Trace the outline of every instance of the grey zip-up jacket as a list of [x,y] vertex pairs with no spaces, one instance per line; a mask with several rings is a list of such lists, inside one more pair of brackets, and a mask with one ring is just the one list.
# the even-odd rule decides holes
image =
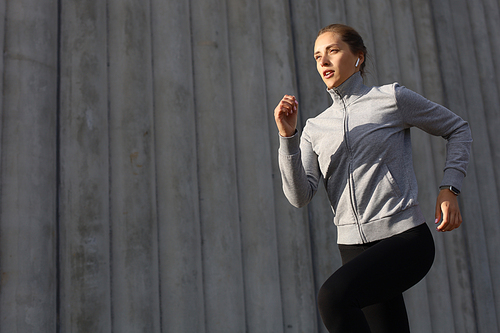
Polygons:
[[300,208],[310,202],[316,191],[320,180],[323,179],[334,216],[334,222],[338,228],[338,244],[360,244],[383,239],[402,232],[425,222],[417,201],[417,183],[413,168],[410,135],[410,127],[417,127],[432,135],[441,136],[447,140],[447,155],[442,185],[451,185],[460,190],[466,173],[472,139],[468,123],[446,108],[434,103],[396,83],[379,87],[366,87],[360,74],[356,73],[338,87],[328,91],[333,99],[333,104],[318,116],[307,120],[301,137],[298,133],[291,137],[280,137],[279,160],[284,192],[291,204]]

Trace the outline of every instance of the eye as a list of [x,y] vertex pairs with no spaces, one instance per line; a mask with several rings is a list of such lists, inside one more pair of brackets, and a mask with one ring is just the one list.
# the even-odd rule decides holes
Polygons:
[[336,49],[332,49],[331,48],[330,53],[336,53],[340,50]]

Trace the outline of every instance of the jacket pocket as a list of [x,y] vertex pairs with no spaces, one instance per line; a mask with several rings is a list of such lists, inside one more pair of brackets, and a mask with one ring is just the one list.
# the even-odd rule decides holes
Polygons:
[[354,172],[354,177],[356,205],[358,210],[360,223],[364,223],[393,215],[401,210],[403,200],[402,193],[395,179],[385,163],[378,163],[369,167],[361,168]]

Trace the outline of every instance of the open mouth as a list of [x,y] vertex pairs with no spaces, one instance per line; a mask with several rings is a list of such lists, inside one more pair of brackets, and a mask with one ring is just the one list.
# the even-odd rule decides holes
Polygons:
[[327,70],[323,72],[324,79],[325,78],[327,79],[330,78],[334,75],[334,71],[332,70]]

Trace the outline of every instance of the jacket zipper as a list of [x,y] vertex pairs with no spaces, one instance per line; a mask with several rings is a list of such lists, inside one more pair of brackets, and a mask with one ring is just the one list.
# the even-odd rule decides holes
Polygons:
[[347,107],[343,98],[337,89],[334,90],[341,100],[343,104],[343,120],[344,142],[349,156],[348,169],[348,181],[350,201],[351,207],[355,220],[358,230],[359,235],[363,242],[363,244],[367,242],[366,238],[361,228],[360,220],[358,214],[354,192],[354,180],[352,176],[352,165],[353,155],[349,144],[348,137],[348,122]]

